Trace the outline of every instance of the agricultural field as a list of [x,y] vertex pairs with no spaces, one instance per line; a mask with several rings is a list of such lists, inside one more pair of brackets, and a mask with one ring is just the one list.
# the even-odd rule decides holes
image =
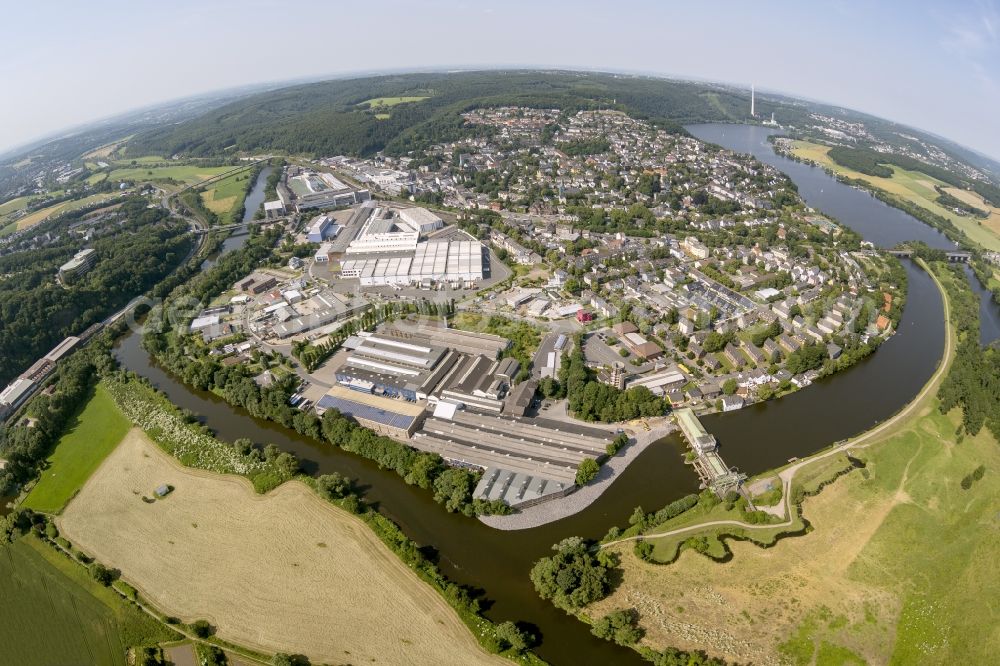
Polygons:
[[173,165],[164,167],[137,167],[116,168],[110,173],[109,178],[115,181],[124,180],[157,182],[162,181],[173,181],[188,185],[196,184],[233,168],[229,166],[211,167],[196,165]]
[[[829,146],[797,140],[793,144],[792,153],[801,159],[809,160],[831,170],[836,174],[863,181],[886,192],[946,218],[973,240],[987,249],[1000,251],[1000,209],[993,208],[984,203],[978,195],[955,188],[923,173],[905,170],[890,164],[893,174],[890,178],[870,176],[839,165],[828,156]],[[990,216],[985,219],[957,214],[953,211],[938,204],[936,186],[944,188],[954,196],[990,212]]]
[[131,424],[121,413],[103,385],[98,384],[92,397],[70,424],[47,461],[47,467],[41,474],[39,480],[24,500],[23,506],[40,512],[58,513],[83,485],[93,472],[128,432]]
[[96,666],[126,666],[126,649],[131,645],[149,644],[174,638],[175,634],[155,620],[123,601],[115,592],[92,581],[86,570],[30,534],[0,549],[0,639],[5,658],[22,666],[47,666],[51,664],[92,664]]
[[[256,494],[247,479],[186,468],[164,453],[139,430],[133,428],[57,520],[61,532],[77,546],[106,565],[120,568],[123,577],[163,612],[185,620],[206,619],[217,628],[219,637],[264,652],[306,653],[314,662],[465,664],[506,662],[483,652],[469,631],[441,597],[398,560],[361,521],[319,498],[312,489],[299,482],[287,482],[265,496]],[[163,483],[175,488],[166,498],[151,501],[153,490]]]
[[245,199],[248,190],[252,183],[250,171],[244,171],[212,184],[201,195],[203,205],[218,216],[218,223],[223,225],[241,221],[232,218]]

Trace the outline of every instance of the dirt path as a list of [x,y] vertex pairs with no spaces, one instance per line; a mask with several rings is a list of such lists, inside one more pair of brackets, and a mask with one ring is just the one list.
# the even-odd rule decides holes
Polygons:
[[936,371],[913,400],[899,412],[881,424],[853,439],[797,462],[779,472],[782,483],[781,515],[787,519],[781,523],[758,524],[756,525],[734,520],[723,520],[709,521],[661,533],[629,537],[602,544],[602,548],[633,541],[665,538],[700,530],[707,527],[732,526],[755,530],[769,530],[778,527],[787,527],[793,524],[791,501],[791,488],[793,479],[799,470],[817,461],[831,457],[855,448],[865,448],[875,443],[880,435],[899,424],[924,407],[925,400],[934,394],[951,365],[954,354],[953,335],[950,320],[950,305],[946,291],[932,271],[924,264],[925,269],[937,285],[942,297],[945,327],[945,337],[943,357]]

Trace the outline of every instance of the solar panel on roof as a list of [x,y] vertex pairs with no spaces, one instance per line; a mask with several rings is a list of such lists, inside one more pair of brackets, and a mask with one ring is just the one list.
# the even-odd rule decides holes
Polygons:
[[370,405],[325,394],[316,405],[325,409],[335,408],[344,415],[357,419],[364,419],[392,427],[408,429],[416,417],[389,411]]

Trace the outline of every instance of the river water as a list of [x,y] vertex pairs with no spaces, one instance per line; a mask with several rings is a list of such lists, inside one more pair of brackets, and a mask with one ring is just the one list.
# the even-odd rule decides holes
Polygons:
[[[481,589],[487,616],[497,621],[518,620],[533,624],[543,639],[537,653],[552,664],[643,664],[636,653],[593,637],[586,626],[536,596],[527,574],[533,562],[550,552],[550,545],[568,536],[601,537],[611,525],[624,525],[634,506],[642,505],[648,512],[697,489],[697,477],[682,461],[683,445],[675,435],[648,448],[598,501],[580,513],[548,526],[516,532],[497,532],[472,519],[446,513],[427,492],[407,485],[395,474],[378,469],[374,464],[270,423],[253,418],[210,393],[191,390],[157,366],[140,345],[139,336],[131,332],[121,340],[115,353],[123,366],[147,378],[179,406],[199,415],[224,441],[246,436],[257,443],[271,443],[297,454],[310,474],[338,471],[357,480],[367,498],[417,542],[435,549],[443,572],[457,582]],[[725,460],[752,475],[783,463],[792,456],[802,457],[889,418],[909,401],[932,374],[940,358],[944,335],[942,303],[930,277],[907,261],[910,292],[898,332],[867,359],[848,370],[774,402],[704,419],[707,427],[719,438]],[[917,238],[937,247],[951,246],[935,230],[861,192],[841,184],[821,171],[774,155],[761,128],[746,126],[702,126],[689,128],[696,136],[743,152],[768,151],[757,156],[777,166],[795,180],[808,203],[836,217],[879,245],[888,246]]]

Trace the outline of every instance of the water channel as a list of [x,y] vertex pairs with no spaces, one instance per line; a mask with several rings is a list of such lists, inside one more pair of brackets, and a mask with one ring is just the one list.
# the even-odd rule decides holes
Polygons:
[[[498,532],[468,518],[446,513],[427,492],[408,486],[398,477],[358,457],[301,436],[280,426],[253,418],[210,393],[192,390],[157,366],[140,345],[139,335],[131,332],[120,341],[116,353],[123,366],[147,378],[181,407],[193,411],[225,441],[245,437],[297,453],[309,473],[338,471],[358,480],[367,500],[400,525],[411,538],[436,549],[443,572],[457,582],[481,589],[490,619],[519,620],[533,624],[543,639],[537,653],[552,664],[644,664],[635,652],[592,637],[587,626],[537,598],[527,575],[534,561],[550,552],[550,545],[568,536],[601,537],[611,525],[624,525],[635,505],[652,511],[698,488],[696,476],[682,461],[682,443],[674,436],[652,445],[595,504],[578,514],[548,526],[517,532]],[[930,277],[906,261],[910,292],[898,332],[868,359],[805,390],[767,404],[705,419],[706,427],[720,439],[726,460],[752,475],[783,463],[792,456],[802,457],[881,422],[903,407],[929,378],[940,358],[944,332],[941,300]],[[824,172],[775,155],[766,140],[767,133],[758,127],[702,125],[690,128],[696,136],[742,152],[750,152],[781,169],[797,183],[806,201],[855,229],[879,245],[886,246],[917,238],[937,247],[951,246],[936,231],[859,191],[839,183]]]

